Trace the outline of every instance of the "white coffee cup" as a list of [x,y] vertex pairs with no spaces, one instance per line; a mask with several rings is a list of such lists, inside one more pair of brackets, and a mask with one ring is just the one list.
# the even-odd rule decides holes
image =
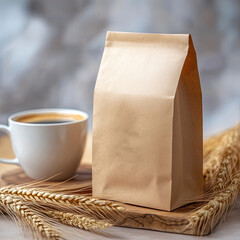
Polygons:
[[[8,120],[10,126],[0,125],[0,131],[10,135],[13,148],[16,158],[14,159],[0,159],[1,163],[15,164],[20,165],[28,176],[33,179],[38,179],[63,180],[67,179],[73,176],[77,169],[83,153],[86,141],[87,133],[87,129],[88,115],[82,111],[66,109],[48,109],[40,109],[21,112],[11,115]],[[42,123],[36,122],[30,122],[19,121],[19,119],[26,119],[30,116],[46,116],[51,114],[55,116],[68,116],[67,122],[60,122],[60,119],[53,123],[46,122]],[[74,119],[70,119],[72,115]],[[82,119],[78,117],[82,115]]]

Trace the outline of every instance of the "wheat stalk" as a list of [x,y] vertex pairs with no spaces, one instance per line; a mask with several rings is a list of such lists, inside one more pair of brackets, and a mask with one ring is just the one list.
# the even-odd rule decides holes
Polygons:
[[209,158],[204,167],[204,176],[205,184],[211,188],[208,190],[212,192],[209,200],[209,192],[206,196],[206,199],[208,199],[204,205],[197,210],[192,213],[190,219],[190,224],[193,229],[196,228],[196,235],[202,235],[207,228],[211,230],[215,225],[228,211],[228,210],[236,199],[238,193],[240,189],[240,172],[237,172],[239,168],[239,162],[240,158],[239,153],[240,149],[238,128],[233,128],[225,133],[224,135],[221,135],[221,139],[219,145],[210,153]]
[[192,229],[196,229],[196,234],[199,235],[203,235],[205,230],[207,229],[211,230],[216,224],[228,211],[235,201],[237,197],[237,195],[240,189],[240,174],[239,172],[234,175],[229,184],[228,187],[218,193],[216,193],[214,197],[210,200],[204,206],[200,208],[191,215],[190,220],[190,224]]
[[225,188],[228,181],[232,176],[234,172],[238,169],[239,155],[239,136],[238,132],[234,132],[234,133],[230,135],[225,147],[221,154],[221,160],[219,169],[216,175],[215,179],[213,179],[214,183],[212,189],[213,192],[216,192]]
[[49,239],[53,239],[57,240],[61,238],[58,232],[49,225],[37,212],[32,209],[21,200],[20,199],[13,196],[8,195],[4,194],[0,194],[0,207],[1,207],[11,216],[13,216],[22,221],[29,227],[33,234],[38,234],[38,237],[43,237]]
[[237,130],[238,126],[231,128],[221,133],[210,137],[206,139],[203,143],[203,159],[205,159],[206,160],[210,153],[220,145],[222,140],[224,137],[232,132],[235,132]]
[[[221,182],[224,183],[231,175],[238,166],[239,152],[239,134],[237,128],[232,128],[234,129],[228,130],[223,136],[221,133],[221,140],[218,145],[209,155],[207,160],[204,165],[203,174],[205,189],[208,188],[214,184],[220,186]],[[212,188],[212,191],[217,190]]]
[[44,211],[44,213],[53,218],[64,224],[86,230],[94,230],[108,228],[112,226],[112,224],[102,220],[97,220],[86,216],[73,213],[57,211],[55,210],[53,211]]
[[92,197],[76,195],[71,194],[71,195],[49,192],[34,188],[15,187],[6,187],[0,188],[0,193],[12,195],[19,196],[28,201],[35,202],[42,204],[50,204],[55,205],[57,204],[62,207],[77,207],[84,210],[88,213],[99,217],[106,216],[114,218],[115,217],[119,217],[124,207],[117,203],[111,202],[113,201],[102,200]]

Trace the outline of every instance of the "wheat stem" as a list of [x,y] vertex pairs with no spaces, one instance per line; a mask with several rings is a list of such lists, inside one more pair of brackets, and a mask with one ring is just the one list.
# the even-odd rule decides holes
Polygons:
[[60,235],[40,216],[37,213],[37,212],[32,209],[21,200],[20,199],[13,196],[8,195],[4,194],[0,194],[0,206],[7,212],[11,215],[13,215],[18,219],[23,221],[29,226],[31,227],[29,228],[36,231],[34,232],[39,234],[39,235],[48,239],[54,239],[56,240],[61,239]]
[[0,188],[0,193],[13,195],[20,196],[26,200],[29,201],[44,203],[58,203],[62,205],[72,206],[76,206],[86,210],[97,210],[106,212],[114,211],[116,212],[124,210],[124,207],[117,203],[105,200],[102,200],[92,197],[76,195],[69,195],[57,193],[53,193],[33,188],[13,187],[9,186],[11,187],[6,187]]
[[221,133],[210,137],[206,139],[203,143],[203,157],[206,161],[208,159],[206,159],[209,155],[209,154],[219,146],[222,140],[225,136],[230,134],[231,132],[235,132],[237,130],[238,126],[236,126]]
[[[235,127],[233,130],[228,130],[225,134],[221,136],[221,140],[219,144],[209,155],[207,160],[204,165],[203,174],[205,190],[214,184],[215,186],[219,185],[219,188],[223,187],[223,181],[225,182],[238,167],[239,151],[239,135],[238,131]],[[218,190],[213,188],[212,188],[212,190]]]
[[216,193],[212,199],[208,201],[205,205],[194,212],[190,218],[190,224],[194,226],[191,227],[196,230],[196,234],[201,236],[204,232],[206,228],[212,229],[216,224],[224,215],[233,204],[236,199],[238,193],[240,189],[240,174],[238,171],[231,180],[230,183],[227,188],[226,188],[218,193]]
[[113,225],[105,221],[99,220],[94,219],[86,216],[73,213],[67,213],[59,211],[44,211],[44,213],[53,218],[64,224],[86,230],[94,230],[108,228],[112,226]]
[[238,127],[228,130],[225,134],[221,135],[221,140],[218,146],[209,154],[209,158],[204,167],[204,177],[205,183],[209,188],[212,198],[206,195],[208,199],[204,205],[197,210],[192,213],[190,219],[190,224],[193,229],[196,229],[196,235],[202,235],[207,228],[212,229],[220,219],[223,219],[228,210],[232,205],[236,199],[238,193],[240,189],[240,172],[236,172],[239,170],[239,162],[240,158],[239,153],[240,148]]

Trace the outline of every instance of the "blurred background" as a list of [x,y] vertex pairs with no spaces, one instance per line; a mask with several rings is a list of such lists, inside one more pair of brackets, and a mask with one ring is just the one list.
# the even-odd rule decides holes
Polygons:
[[171,33],[191,33],[196,48],[203,94],[204,128],[204,135],[208,136],[235,124],[240,120],[240,0],[234,0],[147,0],[27,0],[0,0],[0,123],[7,123],[8,115],[18,111],[35,108],[59,107],[80,109],[87,112],[92,116],[94,86],[104,46],[106,30],[132,32]]

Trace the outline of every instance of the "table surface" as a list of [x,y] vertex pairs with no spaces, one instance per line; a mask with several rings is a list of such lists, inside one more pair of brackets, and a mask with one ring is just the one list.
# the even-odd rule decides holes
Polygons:
[[[125,239],[123,240],[130,239],[138,240],[147,239],[154,239],[183,240],[188,240],[199,239],[199,237],[167,233],[147,230],[134,229],[119,227],[114,227],[104,231],[109,235],[107,236],[100,236],[95,234],[82,231],[79,236],[83,239],[95,240],[96,239],[102,240],[109,239]],[[206,240],[220,239],[221,240],[240,240],[240,197],[238,200],[234,208],[231,213],[228,217],[226,221],[218,225],[209,236],[202,237]],[[25,239],[21,234],[16,225],[11,219],[7,216],[0,215],[0,240],[21,240]],[[0,137],[0,157],[13,157],[13,155],[9,139],[5,137]],[[81,163],[91,163],[91,138],[90,135],[87,142],[87,146]],[[0,164],[0,169],[8,167],[6,164]]]

